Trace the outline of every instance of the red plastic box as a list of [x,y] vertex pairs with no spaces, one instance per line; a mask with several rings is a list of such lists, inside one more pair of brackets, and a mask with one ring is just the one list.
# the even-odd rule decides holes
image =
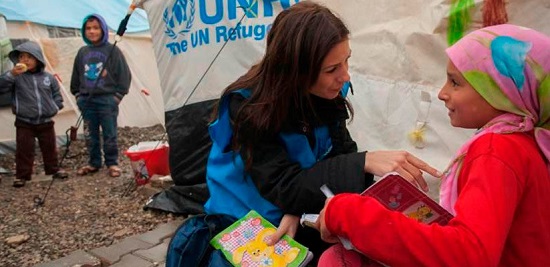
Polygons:
[[141,142],[137,145],[131,146],[124,154],[131,160],[131,164],[134,172],[134,176],[138,185],[146,184],[148,182],[150,177],[156,174],[164,176],[170,174],[168,159],[169,153],[169,146],[165,143],[154,141],[149,142]]

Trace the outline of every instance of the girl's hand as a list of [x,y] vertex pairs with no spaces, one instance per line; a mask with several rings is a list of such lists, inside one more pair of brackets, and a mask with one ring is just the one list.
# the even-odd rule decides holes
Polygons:
[[325,206],[324,207],[319,214],[319,216],[317,222],[315,223],[315,227],[320,233],[322,240],[329,243],[335,243],[339,242],[339,238],[330,233],[330,232],[327,228],[325,222],[325,211],[330,202],[332,198],[328,198],[325,202]]
[[396,172],[413,184],[419,187],[426,192],[429,190],[428,186],[422,175],[422,171],[425,171],[435,177],[440,177],[442,174],[434,168],[406,151],[374,151],[366,153],[364,171],[378,176],[382,176],[389,172]]
[[273,235],[269,236],[265,239],[265,241],[268,246],[272,246],[276,244],[281,238],[284,234],[286,234],[292,238],[295,236],[299,224],[300,218],[297,216],[292,215],[288,214],[285,214],[282,219],[280,224],[276,231]]

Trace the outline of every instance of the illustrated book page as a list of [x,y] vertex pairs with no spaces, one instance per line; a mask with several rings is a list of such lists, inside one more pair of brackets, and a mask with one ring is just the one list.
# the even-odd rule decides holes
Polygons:
[[400,211],[408,217],[427,224],[436,223],[443,225],[447,224],[449,220],[453,218],[451,214],[418,188],[413,185],[398,174],[393,172],[387,174],[374,184],[365,190],[361,195],[369,196],[376,199],[387,208],[391,210]]
[[282,267],[286,266],[293,267],[305,266],[311,259],[313,255],[306,247],[286,235],[277,243],[273,246],[269,246],[264,242],[264,238],[275,233],[276,227],[274,226],[255,211],[251,211],[247,214],[214,237],[209,243],[214,247],[222,251],[228,261],[235,266],[245,266],[249,267],[258,266],[265,266]]

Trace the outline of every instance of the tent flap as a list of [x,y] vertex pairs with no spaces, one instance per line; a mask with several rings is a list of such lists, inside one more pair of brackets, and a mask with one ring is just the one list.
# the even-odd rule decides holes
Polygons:
[[166,113],[166,127],[169,138],[169,146],[177,149],[170,149],[170,154],[169,159],[172,179],[176,185],[192,185],[206,182],[206,164],[211,145],[211,140],[208,133],[208,126],[211,116],[212,110],[217,101],[213,100],[209,100],[187,105],[175,110]]
[[[105,19],[110,29],[116,31],[121,21],[126,15],[128,9],[132,0],[87,1],[75,0],[68,1],[64,0],[49,0],[45,1],[27,0],[2,0],[0,3],[0,11],[8,20],[15,21],[28,21],[45,25],[72,28],[81,28],[84,16],[94,13],[101,14]],[[136,9],[129,20],[127,27],[127,32],[138,32],[147,31],[149,27],[146,13],[141,9]]]

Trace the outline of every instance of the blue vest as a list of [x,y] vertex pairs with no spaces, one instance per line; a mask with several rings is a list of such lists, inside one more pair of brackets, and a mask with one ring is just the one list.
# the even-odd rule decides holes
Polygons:
[[[209,133],[212,140],[212,147],[208,159],[206,171],[208,188],[211,196],[205,205],[206,214],[227,214],[239,219],[244,216],[251,210],[255,210],[273,224],[278,225],[283,214],[279,208],[261,196],[250,176],[246,173],[243,159],[240,154],[230,149],[233,132],[230,122],[229,97],[225,97],[220,100],[218,119],[209,126]],[[287,151],[291,161],[299,163],[302,168],[306,169],[325,157],[333,149],[327,125],[314,128],[315,143],[312,149],[306,136],[298,133],[280,133],[279,136]],[[247,99],[250,95],[250,90],[242,89],[232,93],[238,93]],[[343,86],[341,94],[345,97],[349,88],[349,82]]]

